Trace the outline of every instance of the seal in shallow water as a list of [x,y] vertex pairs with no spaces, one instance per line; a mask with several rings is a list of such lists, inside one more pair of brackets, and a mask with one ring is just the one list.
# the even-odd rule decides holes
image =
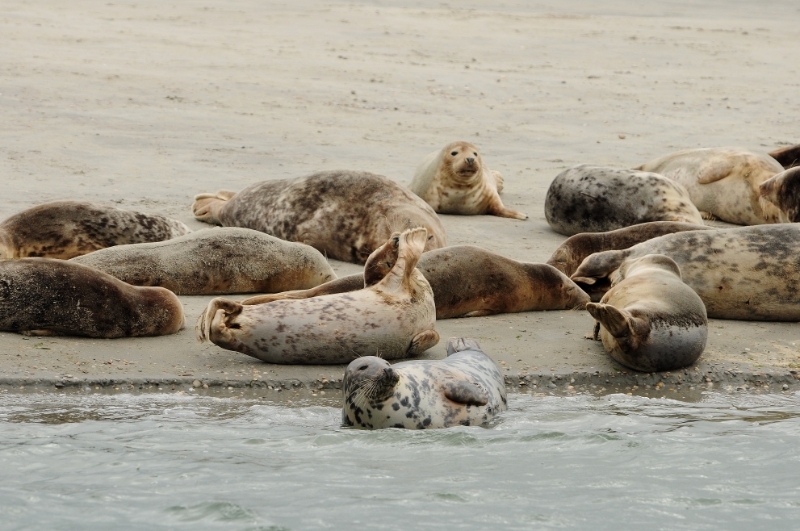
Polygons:
[[336,278],[334,271],[319,251],[307,245],[285,241],[255,230],[240,228],[214,228],[199,231],[163,242],[126,245],[99,250],[71,260],[107,273],[129,284],[140,286],[161,286],[181,295],[266,292],[280,292],[288,290],[310,288]]
[[197,322],[196,333],[201,342],[207,339],[224,348],[237,351],[271,363],[324,364],[346,363],[359,356],[378,354],[388,360],[420,354],[438,342],[438,333],[434,330],[435,310],[432,290],[424,277],[415,267],[427,240],[426,229],[412,229],[390,239],[369,257],[367,269],[372,261],[384,261],[393,264],[384,278],[369,287],[350,293],[329,295],[301,300],[280,300],[263,304],[245,306],[237,302],[219,298],[212,300]]
[[[417,266],[429,283],[433,291],[437,319],[460,317],[471,317],[536,310],[551,310],[582,309],[589,298],[573,281],[550,265],[544,264],[517,262],[474,246],[454,246],[423,253]],[[284,299],[301,299],[335,293],[353,291],[373,284],[385,276],[391,265],[386,261],[372,261],[363,273],[341,278],[310,289],[271,295],[258,296],[245,300],[241,304],[249,305]]]
[[548,189],[545,201],[545,213],[547,221],[555,232],[569,236],[583,232],[605,232],[641,223],[655,221],[670,221],[703,224],[701,214],[692,203],[686,190],[679,184],[658,174],[624,169],[615,169],[597,166],[578,165],[557,175]]
[[464,338],[450,338],[447,345],[447,357],[442,360],[420,360],[403,362],[391,365],[383,359],[371,356],[356,359],[347,367],[343,381],[343,425],[372,429],[392,427],[414,429],[441,428],[487,424],[497,413],[508,409],[503,376],[494,361],[484,354],[475,340]]
[[88,202],[70,201],[55,201],[36,206],[12,216],[0,223],[0,259],[12,259],[28,257],[42,257],[67,259],[108,247],[125,244],[162,241],[189,233],[190,229],[184,223],[156,214],[146,214]]
[[197,219],[214,224],[255,229],[282,239],[311,245],[328,257],[355,263],[364,263],[369,255],[395,233],[417,227],[427,228],[429,239],[424,250],[429,250],[447,246],[445,231],[437,215],[429,205],[405,188],[383,176],[365,172],[351,171],[323,171],[299,178],[268,181],[252,185],[237,193],[222,191],[215,194],[196,195],[193,210]]
[[463,214],[470,215],[487,214],[518,219],[527,219],[528,215],[505,207],[499,196],[503,186],[503,179],[500,173],[487,169],[476,146],[467,142],[453,142],[442,149],[429,154],[417,169],[409,188],[433,207],[436,212],[448,214]]
[[663,255],[652,254],[624,261],[613,275],[612,286],[599,303],[588,303],[586,309],[596,319],[595,340],[599,336],[611,357],[624,366],[638,371],[651,372],[674,370],[695,363],[705,348],[708,332],[708,324],[705,306],[699,296],[681,280],[680,270],[673,260]]
[[71,335],[106,338],[165,335],[175,333],[184,326],[183,305],[171,291],[158,287],[134,287],[106,274],[83,265],[61,260],[41,258],[25,258],[20,260],[0,261],[0,330],[19,332],[29,335]]

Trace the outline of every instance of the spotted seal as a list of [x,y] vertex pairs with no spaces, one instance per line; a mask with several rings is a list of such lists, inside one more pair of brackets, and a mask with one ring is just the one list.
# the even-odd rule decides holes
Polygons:
[[569,236],[583,232],[604,232],[650,221],[672,221],[699,224],[703,224],[700,213],[691,202],[689,195],[681,185],[658,174],[633,170],[609,168],[582,164],[566,170],[556,176],[550,185],[545,198],[545,216],[552,229],[557,232]]
[[26,257],[42,257],[67,259],[108,247],[125,244],[162,241],[192,232],[185,224],[161,215],[136,212],[89,202],[73,201],[55,201],[36,206],[14,215],[0,223],[0,259],[14,259]]
[[173,293],[161,287],[134,287],[106,274],[83,265],[57,259],[39,258],[24,258],[17,260],[0,261],[0,330],[19,332],[28,335],[72,335],[102,338],[167,335],[175,333],[183,327],[184,321],[183,305]]
[[418,167],[408,188],[426,201],[437,213],[470,215],[487,214],[518,219],[527,219],[528,215],[505,207],[499,196],[503,188],[503,179],[501,174],[486,167],[476,146],[467,142],[460,141],[449,144],[442,149],[429,154]]
[[420,354],[438,342],[438,333],[434,330],[435,310],[432,290],[424,277],[415,267],[427,241],[426,229],[417,228],[393,237],[371,254],[367,262],[384,261],[393,264],[386,276],[373,285],[356,292],[323,296],[301,300],[278,300],[270,303],[246,306],[234,301],[217,298],[211,301],[197,322],[196,333],[201,342],[207,339],[224,348],[237,351],[271,363],[324,364],[346,363],[359,356],[377,354],[387,359],[392,359]]
[[129,284],[140,286],[162,286],[180,295],[268,292],[280,292],[288,290],[310,288],[336,278],[334,271],[319,251],[304,244],[288,242],[251,229],[218,227],[199,231],[163,242],[145,243],[112,247],[74,258],[71,260],[107,273]]
[[425,251],[447,246],[445,231],[437,215],[429,205],[405,188],[383,176],[360,171],[323,171],[299,178],[267,181],[252,185],[237,193],[224,191],[197,195],[192,208],[197,219],[214,224],[255,229],[282,239],[311,245],[329,257],[350,262],[363,264],[372,251],[378,248],[394,233],[417,227],[427,228],[429,238]]
[[800,254],[800,224],[779,224],[735,228],[674,233],[652,239],[623,250],[608,251],[592,254],[583,261],[571,278],[580,285],[589,283],[590,287],[608,284],[609,276],[627,259],[640,257],[650,254],[663,254],[674,260],[679,267],[684,282],[696,291],[706,306],[708,318],[768,321],[800,321],[800,269],[797,264],[797,258]]
[[[518,262],[474,246],[454,246],[423,253],[417,266],[429,283],[433,291],[436,309],[436,319],[471,317],[536,310],[551,310],[582,309],[589,298],[573,281],[550,265]],[[335,293],[349,292],[374,284],[385,276],[391,266],[390,261],[371,262],[362,274],[350,275],[310,289],[271,295],[258,296],[244,300],[242,304],[258,304],[281,299],[301,299]]]
[[382,358],[367,356],[352,361],[347,368],[343,380],[343,405],[342,422],[344,426],[372,429],[392,427],[414,429],[444,428],[461,425],[465,426],[486,424],[498,413],[507,409],[507,400],[503,376],[494,361],[485,354],[475,340],[464,338],[451,338],[447,344],[447,357],[442,360],[419,360],[403,362],[391,365]]
[[706,218],[716,218],[731,223],[742,225],[751,225],[786,222],[786,218],[777,206],[763,200],[760,191],[760,184],[785,170],[774,158],[766,154],[741,148],[724,147],[691,149],[668,154],[641,165],[637,169],[661,174],[679,183],[686,188],[692,201]]
[[599,303],[588,303],[586,309],[597,321],[594,332],[595,340],[599,336],[611,357],[624,366],[638,371],[651,372],[674,370],[694,363],[705,349],[708,333],[708,324],[705,306],[699,296],[682,281],[680,269],[673,260],[663,255],[650,254],[642,257],[625,260],[612,275],[612,286]]

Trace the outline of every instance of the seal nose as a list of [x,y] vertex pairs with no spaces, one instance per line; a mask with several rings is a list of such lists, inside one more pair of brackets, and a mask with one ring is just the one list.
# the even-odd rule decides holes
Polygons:
[[470,157],[469,156],[466,160],[468,164],[472,165],[474,163],[475,159],[476,158]]

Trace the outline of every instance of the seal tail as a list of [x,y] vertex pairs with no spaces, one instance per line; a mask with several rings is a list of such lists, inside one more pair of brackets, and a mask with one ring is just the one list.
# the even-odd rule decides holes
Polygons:
[[208,223],[222,225],[219,215],[221,210],[236,193],[231,191],[222,190],[215,193],[205,193],[196,195],[192,207],[193,213],[196,219]]

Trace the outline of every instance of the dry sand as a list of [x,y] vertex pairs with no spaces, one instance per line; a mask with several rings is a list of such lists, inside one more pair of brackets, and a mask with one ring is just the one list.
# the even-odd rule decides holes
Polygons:
[[[475,244],[522,261],[545,261],[564,238],[548,229],[542,203],[550,180],[564,168],[579,163],[632,167],[666,152],[695,147],[740,146],[766,151],[800,141],[797,131],[800,39],[796,30],[800,6],[792,2],[589,2],[470,1],[457,3],[384,1],[337,4],[303,1],[157,2],[5,1],[0,9],[0,176],[3,186],[0,219],[47,200],[89,200],[176,217],[197,230],[206,227],[191,217],[193,195],[222,188],[236,190],[259,180],[299,176],[316,170],[346,168],[377,172],[405,184],[424,155],[456,139],[477,143],[488,165],[506,177],[505,205],[530,214],[527,222],[489,217],[442,216],[451,244]],[[534,312],[439,322],[440,336],[474,336],[507,370],[510,385],[549,391],[598,390],[611,385],[645,388],[663,381],[664,390],[712,381],[731,386],[779,389],[793,382],[800,342],[798,324],[711,321],[707,351],[695,367],[670,375],[631,375],[612,364],[599,343],[583,339],[594,323],[586,312]],[[149,389],[155,383],[184,390],[190,385],[240,388],[255,381],[288,388],[336,387],[343,367],[280,367],[194,341],[194,322],[210,297],[184,297],[188,327],[171,337],[105,341],[75,338],[29,338],[0,332],[0,387],[63,386]],[[353,264],[333,263],[340,275],[358,271]],[[443,357],[444,341],[427,354]]]

